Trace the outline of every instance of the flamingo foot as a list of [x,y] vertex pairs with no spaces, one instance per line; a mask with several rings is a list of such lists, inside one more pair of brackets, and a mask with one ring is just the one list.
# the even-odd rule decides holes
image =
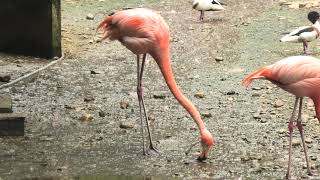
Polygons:
[[146,152],[144,154],[145,156],[155,154],[160,154],[161,152],[156,148],[152,146],[150,146]]

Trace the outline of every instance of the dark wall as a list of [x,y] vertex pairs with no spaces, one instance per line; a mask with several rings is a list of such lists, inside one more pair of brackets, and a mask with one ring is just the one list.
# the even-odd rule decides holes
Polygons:
[[60,0],[0,0],[0,51],[14,53],[37,56],[48,58],[51,58],[55,56],[61,56],[61,23],[60,4]]

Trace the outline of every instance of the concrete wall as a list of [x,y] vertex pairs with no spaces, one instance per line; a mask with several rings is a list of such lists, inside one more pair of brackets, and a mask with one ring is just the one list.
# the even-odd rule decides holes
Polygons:
[[51,58],[55,56],[61,56],[61,21],[60,0],[0,0],[0,51],[4,52],[13,53],[36,56],[48,58]]

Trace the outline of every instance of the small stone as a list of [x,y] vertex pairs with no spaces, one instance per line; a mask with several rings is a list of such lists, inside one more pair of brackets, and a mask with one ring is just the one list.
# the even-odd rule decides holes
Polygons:
[[259,97],[261,95],[258,93],[254,93],[253,92],[252,97]]
[[91,69],[90,74],[94,74],[94,75],[98,74],[102,74],[104,72],[93,70],[92,71]]
[[84,100],[84,102],[88,102],[93,101],[96,99],[93,97],[85,97]]
[[209,112],[201,112],[202,119],[203,118],[211,118],[212,116],[213,115]]
[[201,179],[209,179],[211,177],[209,175],[205,174],[200,174],[199,177]]
[[308,145],[309,144],[313,142],[314,141],[310,138],[306,138],[305,141]]
[[277,108],[282,107],[284,104],[285,103],[281,100],[276,100],[274,104],[274,107]]
[[131,129],[135,126],[133,124],[126,122],[121,122],[119,126],[121,129]]
[[203,92],[197,92],[194,96],[197,98],[204,98],[205,96]]
[[155,115],[151,113],[151,114],[148,115],[148,120],[151,121],[155,121]]
[[127,109],[129,106],[129,102],[125,101],[121,101],[120,104],[120,108],[123,109]]
[[52,137],[44,136],[43,136],[39,138],[41,142],[42,141],[52,141],[54,139]]
[[224,60],[222,57],[215,57],[215,60],[218,62],[220,62]]
[[255,113],[254,115],[253,113],[253,118],[256,119],[261,119],[261,117],[259,113]]
[[99,113],[99,117],[105,117],[106,115],[106,113],[104,111],[100,110]]
[[299,146],[301,143],[300,139],[294,138],[292,141],[292,146]]
[[250,160],[250,157],[246,155],[241,157],[241,161],[245,162]]
[[266,123],[267,121],[267,119],[263,118],[259,121],[262,123]]
[[252,90],[261,90],[263,88],[257,87],[252,87]]
[[10,81],[11,80],[11,76],[9,75],[0,75],[0,82],[6,82],[6,83]]
[[88,13],[86,17],[87,20],[93,20],[94,19],[94,15],[90,13]]
[[225,94],[228,95],[233,95],[238,94],[234,91],[232,90],[230,91],[229,91]]
[[314,161],[317,160],[317,157],[313,155],[309,158]]
[[65,166],[61,166],[63,167],[58,167],[57,170],[60,171],[66,170],[68,168]]
[[79,120],[84,122],[88,121],[92,121],[93,120],[93,116],[90,114],[84,113],[80,118]]
[[286,129],[280,129],[276,132],[278,133],[281,134],[285,134],[289,131]]
[[165,93],[159,92],[155,94],[153,94],[153,97],[156,99],[165,99],[166,97]]

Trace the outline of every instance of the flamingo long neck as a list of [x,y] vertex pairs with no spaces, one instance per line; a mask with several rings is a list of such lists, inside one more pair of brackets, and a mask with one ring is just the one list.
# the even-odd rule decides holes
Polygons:
[[189,113],[194,120],[200,130],[200,133],[204,130],[206,129],[205,125],[202,120],[199,112],[196,108],[183,94],[177,85],[174,76],[169,56],[169,50],[163,50],[165,51],[160,54],[154,55],[152,55],[153,57],[156,61],[161,71],[167,85],[174,96],[178,101]]

